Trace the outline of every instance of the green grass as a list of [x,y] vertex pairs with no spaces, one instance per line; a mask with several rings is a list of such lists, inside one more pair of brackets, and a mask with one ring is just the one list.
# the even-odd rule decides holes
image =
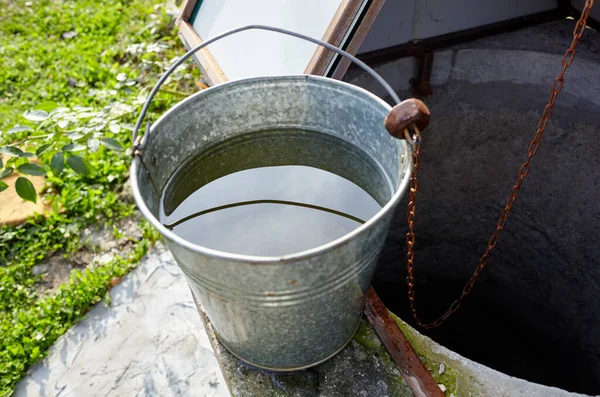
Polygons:
[[[150,0],[32,0],[0,0],[0,146],[51,133],[52,137],[27,141],[26,150],[52,144],[39,158],[49,183],[45,193],[57,211],[46,218],[38,216],[19,227],[0,227],[0,396],[8,396],[29,367],[46,354],[49,347],[94,304],[103,299],[113,277],[119,277],[131,270],[158,236],[147,224],[143,222],[144,237],[136,243],[133,253],[102,266],[90,266],[82,271],[74,271],[70,279],[52,295],[39,297],[35,287],[40,278],[33,275],[32,267],[56,251],[72,252],[80,248],[79,237],[81,230],[92,223],[110,223],[132,214],[134,207],[118,199],[119,192],[126,180],[130,160],[126,152],[89,144],[99,134],[123,147],[130,146],[130,130],[148,90],[174,58],[183,54],[184,49],[176,35],[171,17],[165,13],[165,7]],[[78,155],[85,158],[86,172],[77,173],[75,167],[57,173],[49,160],[59,151],[66,134],[57,125],[58,120],[35,123],[24,118],[22,113],[34,109],[72,108],[77,106],[90,107],[85,112],[97,115],[113,112],[109,122],[118,128],[95,124],[79,110],[70,111],[69,128],[103,130],[89,134]],[[148,119],[152,120],[186,95],[194,91],[198,70],[191,64],[174,75],[164,92],[156,98]],[[28,162],[28,158],[12,158],[13,168]],[[31,127],[30,131],[9,131],[17,124]],[[65,156],[75,157],[62,146]]]

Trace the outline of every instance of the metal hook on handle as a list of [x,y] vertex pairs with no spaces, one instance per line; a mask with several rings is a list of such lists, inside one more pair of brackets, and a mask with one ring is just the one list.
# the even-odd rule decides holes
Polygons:
[[[396,104],[400,104],[400,99],[388,83],[384,79],[365,63],[349,53],[321,40],[315,39],[302,34],[279,28],[262,25],[247,25],[223,33],[211,38],[191,49],[174,63],[161,77],[149,95],[143,107],[132,134],[133,151],[132,155],[136,155],[142,149],[141,136],[137,136],[151,102],[168,77],[184,62],[195,53],[210,44],[218,40],[236,33],[248,30],[262,30],[271,31],[299,38],[324,47],[350,60],[359,66],[381,84]],[[150,132],[149,124],[147,125],[145,136]]]

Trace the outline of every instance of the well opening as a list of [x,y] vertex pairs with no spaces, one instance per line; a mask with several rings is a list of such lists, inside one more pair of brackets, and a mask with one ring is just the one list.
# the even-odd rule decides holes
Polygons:
[[[587,98],[565,89],[559,98],[554,114],[505,230],[485,270],[461,309],[440,328],[424,333],[439,343],[466,357],[512,376],[574,392],[600,394],[600,235],[600,108],[597,98]],[[441,314],[458,295],[473,271],[487,243],[523,160],[549,94],[549,86],[503,82],[474,83],[466,81],[451,81],[437,88],[429,104],[433,116],[423,146],[417,216],[416,281],[417,305],[425,321],[431,321]],[[399,205],[373,285],[389,309],[414,326],[408,309],[405,262],[406,200]],[[576,75],[565,81],[565,86],[581,83]]]

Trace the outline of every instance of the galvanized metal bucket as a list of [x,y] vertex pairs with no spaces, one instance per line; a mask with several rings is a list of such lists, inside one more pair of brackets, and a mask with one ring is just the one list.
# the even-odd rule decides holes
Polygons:
[[[355,61],[384,85],[394,100],[400,102],[392,89],[370,68],[350,55],[326,43],[291,32],[269,27],[247,26],[220,35],[191,50],[163,76],[149,97],[134,131],[134,159],[131,168],[131,181],[135,199],[143,215],[162,233],[169,248],[185,275],[196,302],[207,315],[221,342],[234,355],[255,366],[275,371],[292,371],[312,366],[331,358],[349,342],[361,321],[363,305],[394,210],[407,186],[411,168],[410,148],[405,141],[392,138],[385,129],[383,121],[391,108],[387,103],[361,88],[329,78],[303,75],[245,79],[226,83],[206,89],[180,102],[156,121],[141,140],[137,135],[150,101],[171,72],[194,52],[222,37],[247,29],[265,29],[303,38],[326,47]],[[302,128],[335,136],[357,146],[376,162],[390,182],[382,184],[378,192],[387,202],[378,213],[361,226],[337,240],[309,250],[280,257],[256,257],[218,251],[190,243],[166,228],[158,220],[161,196],[170,178],[182,164],[207,145],[243,134],[283,127]]]

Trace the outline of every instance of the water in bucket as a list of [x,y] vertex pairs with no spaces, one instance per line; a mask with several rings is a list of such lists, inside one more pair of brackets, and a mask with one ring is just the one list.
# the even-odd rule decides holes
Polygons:
[[328,243],[354,230],[380,210],[382,206],[374,197],[375,193],[367,190],[374,185],[356,177],[357,173],[344,172],[345,178],[336,174],[336,164],[371,170],[385,183],[384,174],[370,156],[340,138],[316,132],[288,129],[254,133],[223,141],[199,152],[176,171],[168,183],[161,201],[160,222],[187,241],[209,248],[231,253],[259,256],[280,256],[303,251]]

